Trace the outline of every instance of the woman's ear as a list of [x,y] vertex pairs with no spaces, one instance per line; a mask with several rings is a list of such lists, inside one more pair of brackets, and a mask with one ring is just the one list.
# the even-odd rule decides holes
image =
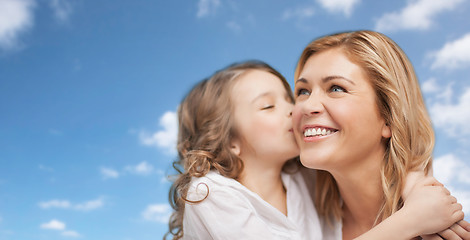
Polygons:
[[390,138],[391,136],[391,130],[389,124],[384,123],[382,130],[382,137],[385,138]]
[[232,153],[236,155],[236,156],[240,156],[241,152],[241,144],[240,140],[239,140],[235,138],[233,140],[232,138],[230,145],[231,143],[231,149]]

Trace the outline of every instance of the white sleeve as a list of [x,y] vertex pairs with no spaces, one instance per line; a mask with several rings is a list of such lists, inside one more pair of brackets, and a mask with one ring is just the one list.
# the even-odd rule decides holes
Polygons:
[[184,212],[183,229],[184,239],[215,239],[219,240],[230,239],[274,239],[266,223],[259,218],[252,204],[239,192],[237,192],[227,186],[226,188],[215,189],[211,188],[209,196],[201,202],[194,204],[186,203]]

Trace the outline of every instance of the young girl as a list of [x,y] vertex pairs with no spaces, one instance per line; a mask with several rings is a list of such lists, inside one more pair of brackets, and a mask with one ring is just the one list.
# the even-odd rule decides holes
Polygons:
[[[201,82],[188,94],[181,104],[178,112],[179,122],[178,148],[179,160],[176,164],[184,168],[170,190],[170,200],[175,211],[170,220],[170,232],[177,239],[322,239],[323,235],[317,213],[300,172],[301,168],[297,159],[298,149],[293,136],[291,114],[293,107],[293,97],[288,84],[283,76],[266,64],[259,62],[246,62],[233,65],[216,73],[212,77]],[[449,196],[443,192],[422,187],[420,191],[426,191],[432,199],[425,209],[421,203],[429,200],[416,197],[410,197],[409,207],[402,209],[411,215],[426,210],[431,206],[437,211],[428,211],[419,218],[403,221],[404,215],[396,215],[377,227],[378,233],[383,233],[395,229],[411,229],[407,231],[400,231],[387,236],[391,239],[404,239],[421,234],[422,226],[436,219],[450,215],[448,209],[451,204],[443,203]],[[371,240],[377,235],[368,235]],[[448,225],[458,220],[453,219]]]

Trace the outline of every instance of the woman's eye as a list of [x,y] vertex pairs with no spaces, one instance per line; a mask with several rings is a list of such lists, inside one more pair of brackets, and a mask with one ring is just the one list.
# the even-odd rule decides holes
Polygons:
[[307,95],[310,95],[310,92],[306,89],[299,89],[297,92],[297,96],[305,95],[309,96]]
[[345,92],[347,91],[343,88],[339,86],[335,85],[333,85],[330,89],[331,92]]

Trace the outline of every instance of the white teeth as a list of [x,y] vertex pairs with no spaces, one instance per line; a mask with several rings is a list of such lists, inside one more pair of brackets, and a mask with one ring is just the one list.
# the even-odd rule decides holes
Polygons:
[[333,131],[329,129],[321,128],[309,128],[304,131],[304,136],[306,137],[323,136],[329,135],[335,132],[333,129]]

